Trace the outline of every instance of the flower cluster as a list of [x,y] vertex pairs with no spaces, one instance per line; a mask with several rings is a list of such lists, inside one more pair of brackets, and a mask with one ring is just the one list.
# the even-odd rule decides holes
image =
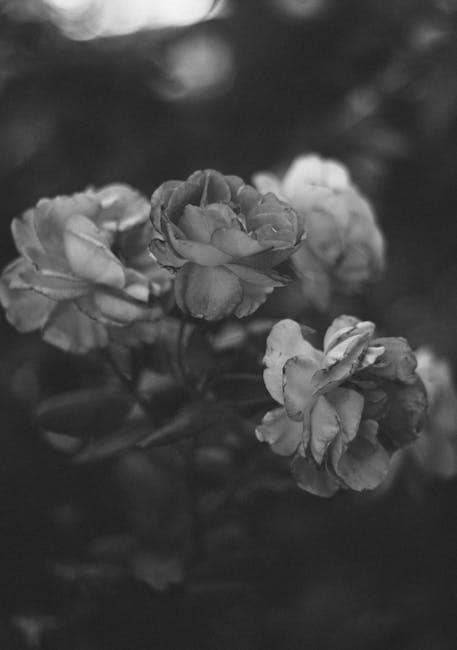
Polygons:
[[[234,315],[239,318],[252,315],[274,289],[289,282],[276,268],[290,258],[302,278],[314,278],[314,299],[322,308],[328,305],[331,287],[344,291],[358,290],[382,268],[384,244],[370,207],[353,186],[345,169],[339,164],[312,156],[297,159],[281,180],[265,173],[254,178],[259,191],[236,176],[226,176],[214,170],[195,171],[187,180],[163,182],[152,195],[151,203],[127,185],[114,185],[44,200],[12,222],[12,234],[20,256],[5,269],[0,280],[0,299],[9,321],[22,333],[40,329],[45,340],[65,350],[80,353],[112,343],[128,346],[140,342],[153,343],[169,323],[157,297],[173,286],[177,307],[189,316],[215,321]],[[405,339],[398,338],[375,338],[374,324],[344,315],[334,321],[324,336],[323,350],[317,350],[304,338],[299,323],[283,319],[271,329],[266,347],[264,380],[268,391],[281,407],[267,413],[256,431],[259,439],[268,442],[277,454],[291,457],[293,474],[301,488],[326,497],[342,489],[373,489],[385,478],[392,454],[416,439],[423,422],[427,399],[424,386],[416,371],[416,358]],[[305,221],[309,230],[309,241],[305,239]]]
[[405,340],[398,338],[374,339],[374,324],[343,315],[335,320],[325,334],[323,351],[316,349],[304,338],[299,324],[291,320],[282,320],[274,326],[267,340],[264,379],[268,391],[281,407],[267,413],[255,432],[259,440],[268,442],[275,453],[292,457],[292,471],[300,487],[319,496],[330,496],[343,487],[354,490],[373,489],[386,477],[391,453],[415,439],[421,427],[427,404],[424,386],[415,371],[417,360]]
[[194,317],[217,320],[234,314],[238,317],[245,317],[254,312],[274,288],[285,284],[287,280],[272,269],[285,260],[297,250],[304,233],[301,219],[291,207],[271,193],[263,195],[236,176],[225,176],[213,170],[196,171],[186,181],[169,181],[162,184],[153,194],[151,216],[155,231],[150,249],[161,265],[176,271],[175,294],[177,303],[182,311]]
[[140,336],[148,338],[152,335],[151,324],[161,313],[159,306],[150,303],[152,296],[160,294],[171,281],[147,251],[147,243],[153,234],[149,219],[149,205],[146,199],[126,185],[111,185],[98,190],[91,189],[73,195],[40,200],[37,205],[12,222],[13,237],[20,256],[4,270],[0,284],[0,299],[9,320],[19,331],[26,332],[41,329],[45,340],[67,351],[83,353],[92,348],[106,345],[112,335],[130,342]]
[[294,209],[304,215],[308,234],[307,239],[293,257],[294,266],[302,282],[303,290],[307,299],[320,309],[325,310],[328,306],[332,290],[348,294],[356,293],[378,276],[384,265],[384,242],[371,207],[351,182],[348,172],[341,164],[310,155],[298,157],[294,160],[282,178],[268,173],[259,173],[254,176],[254,184],[262,192],[273,192],[279,197],[290,202]]

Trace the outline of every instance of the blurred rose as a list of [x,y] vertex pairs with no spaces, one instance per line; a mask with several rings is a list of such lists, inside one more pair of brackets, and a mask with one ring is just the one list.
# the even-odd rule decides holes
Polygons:
[[[390,453],[395,443],[390,439],[384,444],[383,437],[391,431],[385,424],[391,397],[385,388],[392,388],[394,382],[381,377],[376,381],[364,378],[367,372],[376,367],[386,368],[386,347],[379,345],[373,338],[374,324],[343,315],[335,320],[325,334],[323,351],[317,350],[304,339],[299,324],[291,320],[282,320],[274,326],[267,340],[264,377],[265,384],[272,397],[283,406],[266,414],[256,433],[258,438],[269,443],[275,453],[293,457],[292,469],[299,486],[312,493],[322,496],[331,496],[341,487],[355,490],[374,489],[385,477],[388,470]],[[392,362],[390,351],[397,349],[386,339],[389,352],[388,359]],[[416,409],[422,416],[424,405],[418,404]],[[404,410],[410,414],[410,400]]]
[[307,239],[293,257],[294,266],[302,282],[303,290],[307,299],[323,311],[327,308],[333,290],[348,294],[358,293],[369,281],[376,279],[384,265],[384,240],[370,205],[352,184],[347,170],[340,164],[330,160],[326,161],[315,155],[296,157],[282,178],[264,172],[254,175],[254,185],[262,192],[273,192],[280,198],[287,201],[304,216],[308,232]]
[[152,199],[152,220],[156,232],[150,248],[161,265],[176,271],[175,290],[176,299],[180,308],[194,317],[217,320],[233,314],[242,318],[254,312],[274,288],[285,284],[287,280],[271,269],[286,259],[295,251],[304,234],[300,219],[291,207],[271,194],[264,196],[235,176],[225,176],[213,170],[196,171],[185,181],[167,181],[154,192]]
[[430,406],[428,417],[425,424],[423,435],[412,445],[398,454],[395,473],[404,467],[405,463],[412,462],[428,477],[451,478],[457,476],[457,394],[449,363],[444,359],[437,357],[432,350],[426,347],[421,347],[417,352],[418,365],[417,370],[425,385]]
[[[151,304],[151,298],[165,289],[170,280],[149,254],[146,248],[152,229],[148,220],[149,206],[145,198],[126,185],[111,185],[99,190],[92,189],[73,195],[40,200],[35,207],[25,212],[22,218],[14,219],[12,225],[13,238],[21,256],[10,264],[3,273],[0,285],[0,298],[9,322],[23,333],[41,329],[44,340],[67,351],[83,353],[94,347],[107,345],[112,331],[118,341],[125,331],[127,342],[132,342],[136,333],[153,328],[152,322],[161,314],[160,306]],[[149,330],[145,337],[152,336]]]

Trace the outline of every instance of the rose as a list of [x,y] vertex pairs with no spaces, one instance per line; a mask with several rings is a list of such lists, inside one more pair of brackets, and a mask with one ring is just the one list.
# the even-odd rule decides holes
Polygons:
[[370,281],[376,279],[384,265],[384,240],[370,205],[352,184],[347,170],[338,163],[312,155],[296,157],[282,178],[266,173],[259,173],[254,176],[254,184],[262,192],[270,191],[288,202],[304,216],[308,231],[307,240],[294,255],[292,259],[307,298],[321,309],[326,310],[333,290],[350,294],[358,292]]
[[10,322],[19,330],[25,332],[41,329],[45,340],[65,350],[82,353],[94,347],[107,345],[111,329],[119,340],[118,330],[124,330],[128,340],[132,341],[133,332],[151,336],[151,322],[162,313],[158,305],[150,305],[150,298],[161,292],[169,281],[153,258],[145,259],[144,252],[152,229],[148,220],[149,208],[146,199],[126,185],[111,185],[99,190],[89,189],[82,193],[43,200],[12,223],[13,238],[21,255],[4,270],[0,285],[0,299]]
[[396,473],[409,462],[413,463],[428,477],[451,478],[457,476],[457,393],[448,361],[444,358],[440,358],[429,348],[424,346],[417,350],[417,371],[424,383],[430,406],[428,417],[425,423],[423,435],[409,447],[399,452],[395,469]]
[[[303,338],[299,324],[290,320],[282,320],[274,326],[267,340],[264,377],[265,384],[271,396],[283,406],[267,413],[256,432],[258,438],[269,443],[275,453],[292,457],[292,469],[299,486],[312,493],[329,497],[342,487],[358,490],[375,488],[387,474],[390,453],[397,439],[391,435],[392,424],[386,404],[398,397],[393,382],[381,377],[377,382],[366,379],[366,373],[375,367],[385,368],[386,347],[375,344],[373,323],[359,321],[352,317],[344,316],[336,319],[324,336],[324,351],[317,350]],[[410,414],[411,400],[396,400],[396,419]],[[399,384],[398,388],[414,389],[412,384]],[[417,404],[417,412],[423,414],[423,405]],[[391,394],[383,390],[388,384]],[[389,343],[388,350],[396,349]],[[411,425],[417,426],[417,418]]]
[[303,236],[303,227],[300,219],[291,207],[271,194],[264,196],[235,176],[225,176],[214,170],[196,171],[185,181],[171,181],[163,183],[153,194],[151,217],[156,231],[150,249],[161,265],[176,271],[175,294],[177,303],[182,311],[198,318],[217,320],[233,314],[244,317],[254,312],[274,288],[286,284],[286,279],[271,269],[285,260],[296,250]]

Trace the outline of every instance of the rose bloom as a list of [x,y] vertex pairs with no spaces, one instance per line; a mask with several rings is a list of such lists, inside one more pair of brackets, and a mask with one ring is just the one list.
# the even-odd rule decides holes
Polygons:
[[427,393],[430,406],[423,434],[414,444],[401,451],[397,456],[391,479],[411,463],[419,468],[424,477],[433,478],[449,479],[457,476],[457,393],[450,366],[447,360],[439,357],[429,348],[425,346],[417,349],[416,354],[418,362],[417,371],[424,383]]
[[175,286],[176,301],[181,310],[197,318],[216,320],[232,315],[243,318],[254,312],[274,288],[285,284],[287,280],[272,269],[285,260],[296,250],[303,236],[303,224],[292,208],[272,194],[264,196],[235,176],[225,176],[214,170],[196,171],[185,181],[169,181],[162,184],[153,194],[151,216],[155,231],[151,249],[158,262],[176,273]]
[[302,283],[304,294],[315,306],[323,310],[327,308],[333,290],[346,294],[356,294],[369,282],[377,278],[384,266],[384,240],[370,205],[354,186],[345,167],[331,160],[324,160],[314,155],[297,157],[281,178],[269,173],[257,173],[252,180],[260,192],[273,192],[280,198],[289,202],[299,212],[304,215],[308,232],[307,239],[293,257],[294,266]]
[[[331,496],[341,488],[356,490],[375,489],[387,474],[392,451],[417,436],[425,406],[423,389],[415,372],[415,359],[401,347],[402,352],[398,354],[396,339],[374,340],[374,324],[343,315],[336,319],[325,334],[323,352],[316,349],[303,337],[299,323],[287,319],[275,324],[268,338],[265,359],[264,381],[269,393],[282,406],[268,413],[255,431],[258,439],[269,443],[276,454],[292,457],[292,470],[299,487],[319,496]],[[404,388],[410,391],[406,397],[403,393]],[[409,372],[405,371],[409,359]],[[398,356],[402,361],[395,363]],[[397,357],[392,358],[395,349]]]
[[99,190],[90,189],[73,195],[40,200],[35,207],[26,211],[22,217],[14,219],[12,225],[13,237],[20,256],[4,270],[0,283],[0,299],[10,323],[23,333],[41,329],[44,340],[67,351],[83,353],[95,347],[107,345],[112,335],[117,341],[131,343],[140,338],[150,339],[153,335],[154,322],[162,312],[152,299],[166,288],[170,281],[166,274],[147,251],[147,242],[151,236],[152,229],[148,220],[149,208],[147,200],[127,185],[111,185]]

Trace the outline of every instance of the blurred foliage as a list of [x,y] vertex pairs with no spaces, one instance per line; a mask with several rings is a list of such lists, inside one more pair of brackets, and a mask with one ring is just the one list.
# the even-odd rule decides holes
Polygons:
[[[120,376],[98,358],[63,355],[32,336],[19,336],[2,320],[0,349],[2,421],[1,502],[3,529],[1,540],[2,600],[0,647],[56,650],[216,649],[381,648],[451,650],[455,647],[456,567],[455,481],[431,480],[417,497],[400,480],[385,494],[319,500],[296,490],[278,460],[257,443],[243,423],[265,410],[250,377],[259,362],[271,319],[301,311],[293,287],[278,294],[247,329],[235,325],[205,333],[205,341],[189,338],[186,373],[202,382],[213,376],[215,393],[227,402],[255,396],[237,412],[212,413],[196,445],[186,438],[176,452],[167,446],[115,455],[126,446],[122,428],[106,441],[102,408],[90,442],[102,461],[74,464],[44,441],[32,412],[37,403],[68,391],[120,388]],[[185,178],[194,169],[212,167],[247,178],[260,169],[284,170],[295,155],[311,150],[345,161],[357,183],[373,201],[388,242],[388,272],[370,295],[334,305],[334,312],[350,311],[379,323],[388,335],[405,335],[414,346],[426,344],[457,365],[456,319],[457,103],[457,4],[452,0],[328,0],[309,2],[231,0],[221,16],[181,29],[147,30],[127,36],[72,42],[52,24],[34,0],[0,1],[0,187],[2,199],[1,256],[4,264],[15,254],[8,227],[12,218],[41,198],[115,181],[126,181],[149,195],[166,178]],[[163,375],[160,386],[147,375],[135,379],[149,396],[154,385],[158,429],[189,406],[188,388],[171,388]],[[218,351],[219,375],[244,372],[225,383],[204,360],[207,341]],[[205,72],[212,51],[218,52],[221,74],[196,74],[199,64]],[[154,367],[176,350],[165,345],[151,352]],[[193,454],[198,477],[181,472],[183,460]],[[320,314],[310,312],[307,323],[319,330],[329,324]],[[138,405],[132,413],[140,439],[146,434]],[[183,59],[197,52],[193,66],[181,66]],[[197,530],[189,511],[205,524]]]

